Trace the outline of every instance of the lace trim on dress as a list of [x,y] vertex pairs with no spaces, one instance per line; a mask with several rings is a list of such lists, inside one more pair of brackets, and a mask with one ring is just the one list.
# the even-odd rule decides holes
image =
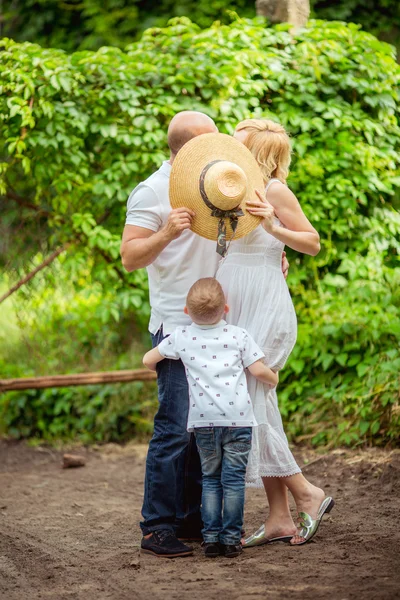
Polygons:
[[262,476],[263,477],[282,478],[292,476],[302,472],[300,468],[299,467],[291,469],[289,472],[282,473],[282,470],[276,472],[266,471],[261,470],[258,477],[253,478],[253,477],[246,478],[246,482],[245,483],[246,487],[257,488],[263,488]]
[[[255,487],[262,487],[262,482],[261,477],[287,477],[301,472],[291,451],[285,434],[283,428],[277,404],[276,390],[270,390],[267,396],[267,401],[265,407],[267,411],[263,417],[268,421],[253,428],[252,447],[250,452],[246,474],[246,484]],[[256,419],[260,419],[261,415],[256,414]],[[255,414],[258,408],[255,405]],[[269,423],[274,422],[274,427]]]

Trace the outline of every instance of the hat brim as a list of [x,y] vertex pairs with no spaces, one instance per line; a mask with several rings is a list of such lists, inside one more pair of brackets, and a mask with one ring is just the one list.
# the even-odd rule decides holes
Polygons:
[[238,218],[238,225],[234,234],[230,225],[229,217],[226,220],[227,240],[240,238],[245,236],[255,229],[261,222],[261,218],[251,215],[246,208],[246,200],[258,200],[255,190],[263,193],[265,186],[260,168],[252,154],[244,145],[229,135],[218,133],[209,133],[197,136],[185,144],[174,159],[171,172],[169,189],[170,203],[173,209],[187,207],[195,212],[195,216],[192,221],[191,230],[201,236],[211,240],[218,240],[218,218],[211,215],[211,211],[201,197],[199,181],[203,169],[211,162],[217,160],[224,160],[232,162],[241,167],[247,176],[247,190],[240,205],[244,215]]

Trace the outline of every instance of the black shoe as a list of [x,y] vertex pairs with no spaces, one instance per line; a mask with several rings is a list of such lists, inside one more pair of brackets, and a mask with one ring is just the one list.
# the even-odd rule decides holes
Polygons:
[[147,538],[143,536],[141,543],[141,548],[142,552],[152,554],[158,557],[171,558],[189,556],[193,554],[193,548],[180,542],[172,531],[163,529],[152,532],[153,533]]
[[205,557],[210,558],[214,558],[221,555],[221,544],[218,542],[214,542],[206,543],[206,541],[203,545],[204,553]]
[[231,558],[236,557],[242,553],[242,548],[241,543],[233,545],[229,545],[221,544],[222,548],[222,554],[226,557]]

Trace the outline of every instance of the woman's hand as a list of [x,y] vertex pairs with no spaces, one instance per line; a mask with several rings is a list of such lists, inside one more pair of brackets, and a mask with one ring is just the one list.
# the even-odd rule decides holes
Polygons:
[[285,279],[287,279],[290,265],[289,261],[287,260],[286,253],[285,251],[282,252],[281,267],[284,278]]
[[263,219],[262,224],[264,228],[267,232],[272,234],[274,232],[275,224],[274,222],[275,214],[274,208],[258,190],[255,190],[259,200],[251,201],[246,201],[246,207],[248,212]]

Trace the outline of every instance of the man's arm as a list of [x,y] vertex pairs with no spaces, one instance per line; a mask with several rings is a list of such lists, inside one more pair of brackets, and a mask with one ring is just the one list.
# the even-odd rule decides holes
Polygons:
[[147,352],[143,358],[143,364],[149,369],[153,371],[156,371],[156,365],[165,358],[161,355],[158,349],[158,347],[157,347]]
[[279,380],[279,375],[273,371],[262,362],[262,360],[258,360],[252,364],[248,368],[249,372],[260,381],[264,383],[268,384],[274,387],[278,384]]
[[145,267],[152,263],[172,240],[177,239],[185,229],[190,229],[192,219],[195,212],[183,207],[170,211],[168,219],[164,226],[157,233],[151,230],[146,228],[133,225],[125,225],[122,238],[121,249],[121,253],[122,263],[125,269],[129,272]]

